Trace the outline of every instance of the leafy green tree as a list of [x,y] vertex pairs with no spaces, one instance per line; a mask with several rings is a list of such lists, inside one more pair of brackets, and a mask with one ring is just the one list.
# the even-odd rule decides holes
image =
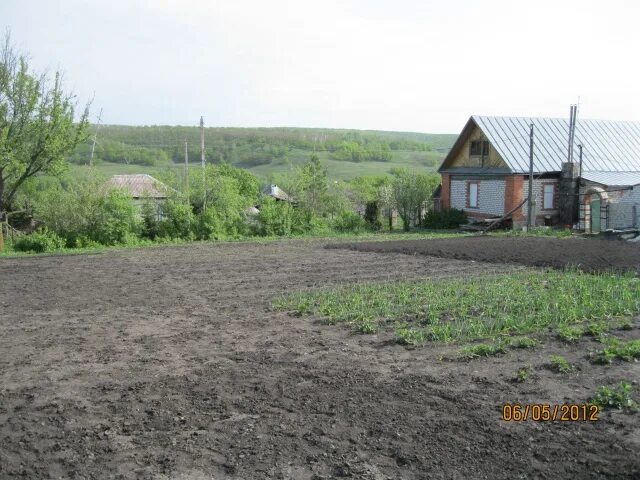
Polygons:
[[88,127],[88,105],[76,121],[75,114],[75,96],[64,91],[60,74],[56,73],[52,81],[44,74],[35,74],[30,69],[26,56],[16,52],[7,33],[0,54],[0,216],[11,208],[12,203],[20,189],[28,179],[40,173],[59,174],[66,166],[65,155],[73,151],[79,143],[86,138]]
[[95,213],[96,217],[94,227],[86,233],[89,238],[104,245],[113,245],[134,243],[139,236],[141,224],[141,219],[129,193],[127,191],[119,189],[113,189],[102,195],[98,201],[99,208]]
[[293,218],[293,208],[289,202],[278,201],[270,197],[265,197],[260,206],[260,212],[258,217],[259,221],[259,230],[261,235],[270,236],[284,236],[292,234]]
[[439,182],[438,176],[433,174],[421,174],[409,172],[405,170],[396,171],[392,189],[393,203],[403,221],[403,226],[405,231],[409,231],[411,226],[420,224],[423,216],[423,211],[431,198],[432,194]]
[[190,205],[179,199],[171,198],[166,201],[163,207],[163,212],[164,218],[158,228],[160,237],[171,239],[179,239],[192,240],[195,236],[194,231],[196,227],[196,217]]
[[159,235],[159,207],[153,200],[149,199],[143,203],[141,209],[142,225],[141,230],[141,234],[146,238],[153,240]]
[[312,154],[309,161],[303,166],[298,175],[297,188],[300,193],[299,200],[303,205],[303,207],[315,213],[321,213],[323,209],[323,204],[327,190],[327,171],[321,164],[318,155]]

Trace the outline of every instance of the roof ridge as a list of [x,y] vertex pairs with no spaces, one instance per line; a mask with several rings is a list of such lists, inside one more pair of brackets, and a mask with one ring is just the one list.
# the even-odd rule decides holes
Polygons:
[[[507,115],[492,115],[474,114],[470,117],[474,119],[479,118],[491,118],[496,119],[501,118],[539,120],[556,120],[569,121],[569,117],[537,116]],[[576,122],[584,121],[607,122],[623,123],[640,124],[640,120],[619,120],[603,118],[591,118],[577,117]]]

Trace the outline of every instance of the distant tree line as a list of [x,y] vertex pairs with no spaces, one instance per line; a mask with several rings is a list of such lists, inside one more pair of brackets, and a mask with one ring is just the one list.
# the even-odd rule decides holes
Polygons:
[[[226,163],[248,168],[284,160],[293,149],[311,152],[328,152],[336,160],[354,162],[373,161],[390,162],[394,151],[428,152],[435,150],[431,139],[442,142],[438,135],[346,130],[287,128],[205,128],[205,155],[209,163]],[[168,126],[129,126],[105,125],[100,127],[94,154],[95,161],[156,166],[171,162],[180,163],[184,161],[184,142],[187,141],[190,161],[198,161],[200,157],[200,132],[198,127]],[[71,163],[88,164],[92,146],[93,138],[88,138],[67,157]]]

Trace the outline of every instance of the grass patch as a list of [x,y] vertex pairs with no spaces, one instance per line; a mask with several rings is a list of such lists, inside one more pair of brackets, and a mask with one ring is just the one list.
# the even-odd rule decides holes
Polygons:
[[591,362],[599,364],[607,364],[611,363],[615,360],[632,361],[636,359],[640,359],[640,340],[622,341],[614,337],[602,341],[605,345],[604,348],[596,352],[591,355]]
[[574,370],[574,366],[569,363],[565,357],[557,355],[552,355],[550,358],[550,365],[552,370],[558,373],[564,374],[569,373]]
[[506,348],[503,342],[488,343],[484,343],[472,345],[467,345],[460,350],[460,357],[463,359],[471,359],[498,355],[506,353]]
[[[364,322],[374,322],[378,325],[396,325],[396,336],[400,342],[414,344],[429,340],[446,342],[467,341],[511,335],[526,335],[551,328],[566,333],[570,327],[586,322],[613,321],[640,312],[640,280],[632,275],[588,274],[577,271],[561,271],[551,270],[523,272],[505,275],[486,276],[481,278],[407,281],[371,284],[359,284],[298,293],[279,298],[273,304],[274,308],[291,312],[298,315],[313,314],[321,316],[330,324],[344,324],[356,327]],[[513,340],[520,349],[534,346],[533,340]]]
[[572,237],[572,231],[569,229],[560,229],[548,227],[544,227],[534,227],[527,231],[515,229],[502,231],[495,231],[488,234],[492,236],[505,237],[529,237],[534,236],[538,237],[543,236],[543,237],[566,238]]
[[580,326],[563,325],[558,328],[556,333],[560,339],[568,343],[573,343],[578,341],[582,337],[584,333],[584,329]]
[[427,339],[425,332],[421,329],[417,329],[406,326],[401,326],[396,329],[395,334],[397,342],[401,344],[408,345],[419,345],[424,343]]
[[537,340],[524,336],[522,337],[514,337],[509,340],[509,345],[511,348],[524,349],[530,349],[539,346],[540,342]]
[[619,409],[636,411],[639,407],[638,403],[632,398],[632,389],[630,383],[622,381],[618,387],[612,388],[611,387],[601,386],[596,393],[595,397],[590,402],[597,405],[602,409]]
[[603,321],[598,321],[596,322],[592,322],[588,324],[584,331],[584,334],[595,338],[599,338],[603,336],[607,331],[613,327],[613,325],[609,325]]

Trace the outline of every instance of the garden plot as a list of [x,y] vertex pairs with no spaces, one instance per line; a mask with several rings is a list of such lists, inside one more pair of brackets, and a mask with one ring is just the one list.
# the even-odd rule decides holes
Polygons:
[[639,329],[637,317],[625,315],[624,329],[587,333],[588,324],[570,322],[566,327],[580,326],[581,330],[527,334],[529,341],[509,334],[499,355],[469,360],[457,360],[462,343],[426,340],[425,345],[410,348],[397,342],[393,327],[365,335],[343,325],[330,325],[321,311],[274,310],[274,302],[293,296],[337,289],[369,288],[428,281],[443,282],[540,274],[523,266],[416,255],[326,249],[322,241],[285,241],[268,243],[213,244],[112,251],[103,254],[2,259],[0,267],[0,478],[221,478],[244,479],[401,478],[637,478],[640,473],[640,416],[622,411],[604,410],[598,422],[513,423],[501,420],[501,408],[505,402],[583,403],[606,386],[613,392],[622,381],[640,379],[639,363],[633,361]]

